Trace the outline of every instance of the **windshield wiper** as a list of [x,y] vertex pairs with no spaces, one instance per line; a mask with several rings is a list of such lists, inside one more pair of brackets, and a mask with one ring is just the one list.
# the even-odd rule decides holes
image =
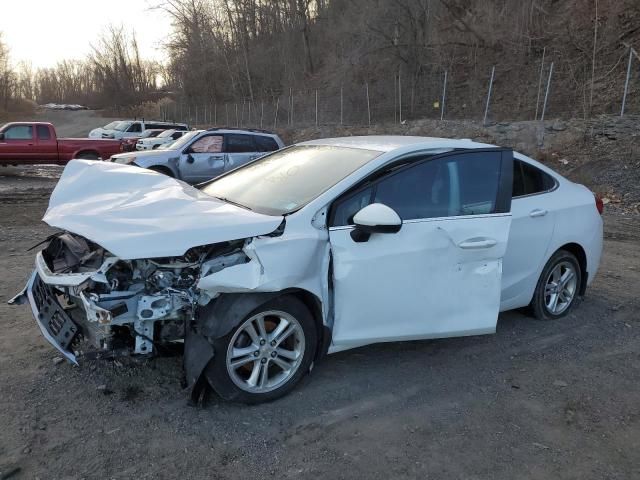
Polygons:
[[222,197],[212,196],[215,198],[222,201],[248,210],[253,211],[251,208],[245,205],[229,200],[228,198]]

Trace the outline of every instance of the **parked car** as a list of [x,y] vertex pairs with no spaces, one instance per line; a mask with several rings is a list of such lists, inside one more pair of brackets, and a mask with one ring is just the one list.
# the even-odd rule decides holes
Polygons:
[[106,159],[117,153],[122,151],[121,142],[117,140],[61,138],[57,138],[55,128],[51,123],[43,122],[11,122],[0,127],[0,165],[35,164],[44,163],[65,164],[70,160],[75,158],[88,159]]
[[111,162],[134,165],[150,169],[192,184],[204,182],[268,153],[282,148],[284,144],[276,134],[262,130],[248,130],[225,128],[212,128],[214,129],[190,131],[174,142],[160,149],[118,154],[111,157]]
[[373,343],[494,333],[499,311],[528,306],[539,320],[557,320],[571,311],[597,273],[603,244],[601,205],[590,191],[520,153],[468,140],[372,136],[308,141],[270,154],[196,188],[156,173],[112,163],[80,161],[69,163],[53,193],[43,221],[65,232],[54,236],[36,257],[36,268],[25,289],[12,303],[28,302],[45,337],[72,363],[83,348],[76,340],[81,333],[102,355],[151,353],[162,343],[184,340],[184,364],[189,385],[208,383],[225,399],[254,403],[271,400],[288,392],[322,355]]
[[136,120],[126,120],[124,121],[115,121],[108,124],[103,127],[94,129],[90,131],[89,138],[108,138],[119,139],[137,137],[145,130],[150,129],[160,129],[164,130],[171,129],[186,131],[189,129],[188,125],[183,123],[154,121]]
[[170,129],[172,130],[167,130],[158,135],[154,137],[150,138],[139,139],[136,143],[136,150],[140,151],[149,150],[154,150],[161,146],[170,144],[179,138],[183,136],[187,132],[178,130]]
[[88,107],[82,105],[76,104],[61,104],[50,103],[40,106],[45,109],[54,110],[70,110],[74,111],[81,110],[88,110]]
[[123,146],[123,151],[127,152],[135,150],[138,140],[146,138],[151,138],[156,137],[160,134],[166,130],[160,129],[146,129],[139,135],[141,136],[126,138],[122,140]]

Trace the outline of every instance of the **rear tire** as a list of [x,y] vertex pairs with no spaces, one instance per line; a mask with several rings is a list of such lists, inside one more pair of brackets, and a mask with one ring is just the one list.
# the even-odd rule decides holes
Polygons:
[[578,300],[582,276],[582,272],[578,261],[573,254],[565,250],[559,250],[549,259],[542,272],[538,281],[531,304],[531,308],[535,317],[540,320],[554,320],[566,316],[573,308]]
[[76,159],[95,160],[99,160],[99,155],[95,152],[80,152],[76,157]]
[[210,385],[219,396],[226,400],[250,404],[254,404],[272,401],[290,392],[309,370],[317,347],[317,334],[314,320],[311,313],[302,301],[291,295],[284,295],[268,302],[252,311],[242,322],[227,335],[213,341],[215,355],[204,371]]

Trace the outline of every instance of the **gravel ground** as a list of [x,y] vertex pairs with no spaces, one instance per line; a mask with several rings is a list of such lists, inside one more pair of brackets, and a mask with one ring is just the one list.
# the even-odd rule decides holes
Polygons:
[[3,170],[0,185],[0,383],[0,478],[237,478],[277,476],[281,478],[371,478],[614,479],[640,478],[640,320],[638,316],[640,284],[640,223],[637,216],[605,214],[606,240],[601,272],[582,303],[569,317],[557,322],[538,322],[517,311],[499,316],[497,335],[370,346],[329,356],[288,396],[271,404],[250,407],[225,403],[212,395],[201,408],[188,406],[186,393],[180,389],[181,359],[177,357],[142,361],[90,362],[77,367],[58,361],[53,349],[45,342],[26,307],[9,307],[5,302],[22,287],[33,263],[33,252],[24,251],[52,231],[40,221],[58,170],[35,166],[31,169]]

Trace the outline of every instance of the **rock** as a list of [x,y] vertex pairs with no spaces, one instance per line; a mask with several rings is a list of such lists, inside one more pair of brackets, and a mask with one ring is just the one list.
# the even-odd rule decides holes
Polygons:
[[100,384],[102,385],[98,385],[97,388],[98,391],[106,391],[107,387],[105,384]]
[[562,131],[566,130],[567,126],[565,122],[558,120],[552,125],[551,129],[555,131]]
[[559,387],[567,387],[568,385],[568,383],[562,380],[555,380],[553,383],[554,386]]
[[60,357],[56,357],[52,359],[54,360],[53,361],[54,365],[58,365],[64,361],[64,358]]

